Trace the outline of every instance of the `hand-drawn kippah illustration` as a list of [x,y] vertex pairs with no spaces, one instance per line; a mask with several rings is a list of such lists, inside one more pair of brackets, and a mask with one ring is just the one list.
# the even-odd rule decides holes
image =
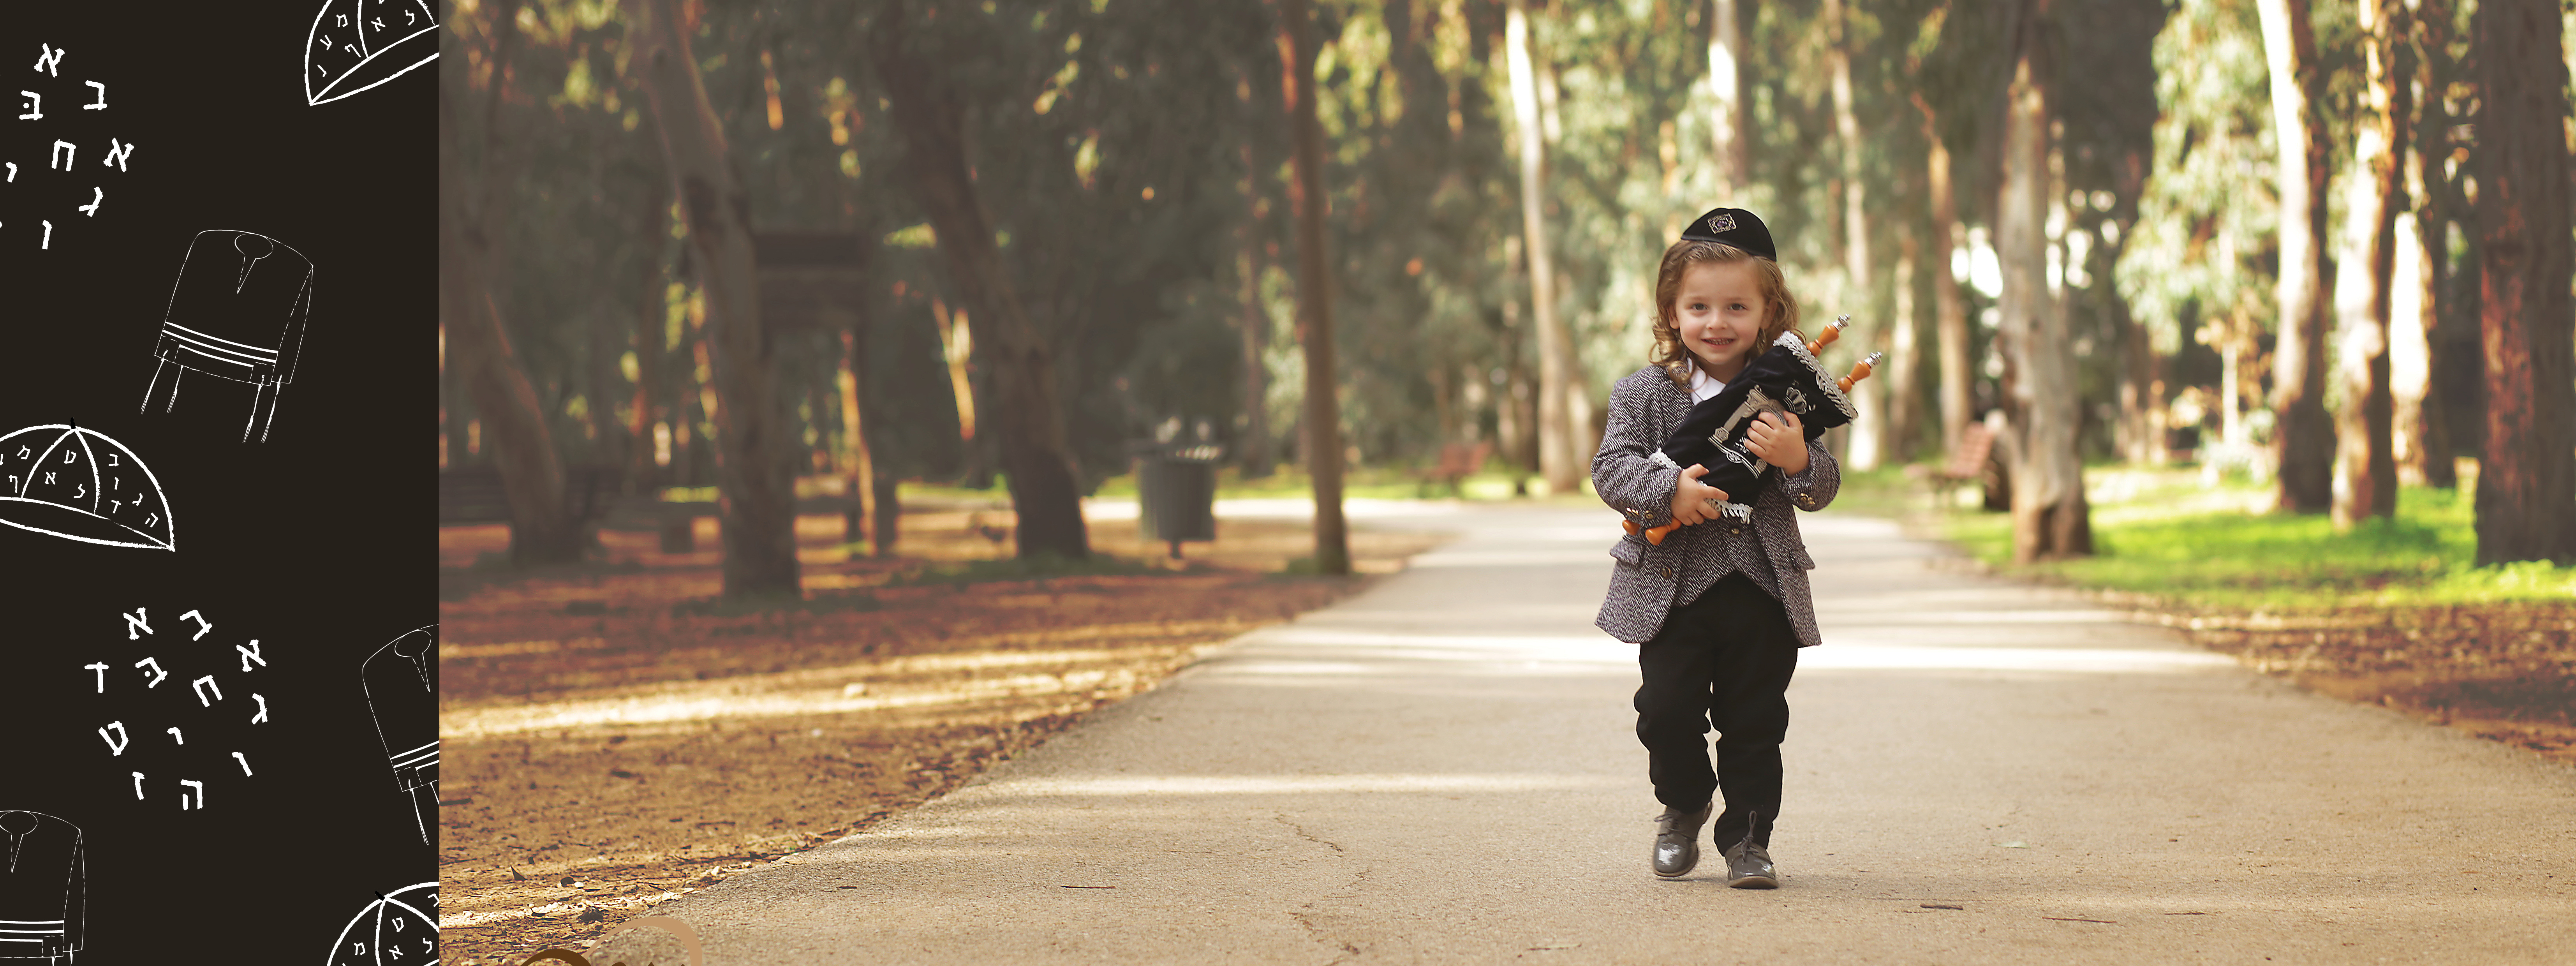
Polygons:
[[133,452],[105,434],[67,424],[50,424],[25,428],[0,437],[0,524],[83,542],[105,545],[176,550],[173,522],[157,479]]
[[390,893],[381,893],[344,927],[326,962],[329,966],[434,966],[438,961],[438,929],[437,882],[418,883]]
[[305,86],[309,105],[320,105],[382,84],[438,57],[437,18],[425,0],[330,0],[317,15],[305,46]]
[[314,267],[301,253],[267,236],[240,230],[212,229],[200,232],[189,245],[153,353],[159,360],[142,406],[145,412],[170,368],[165,412],[175,406],[184,373],[194,371],[253,385],[254,397],[243,440],[256,428],[265,442],[280,391],[292,381],[313,299]]
[[5,865],[0,865],[0,959],[40,959],[66,963],[83,948],[85,892],[84,843],[80,828],[50,815],[25,811],[0,811],[0,847],[6,847]]
[[411,797],[422,843],[435,844],[428,826],[437,813],[438,751],[435,636],[436,624],[410,631],[378,649],[362,663],[362,684],[399,791]]

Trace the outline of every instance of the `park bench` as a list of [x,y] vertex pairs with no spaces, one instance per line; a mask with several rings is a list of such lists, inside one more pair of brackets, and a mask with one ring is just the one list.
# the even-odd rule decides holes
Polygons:
[[1958,445],[1950,454],[1950,459],[1944,467],[1928,475],[1935,492],[1938,506],[1949,507],[1951,495],[1958,485],[1982,481],[1994,442],[1994,430],[1983,422],[1971,422],[1964,427]]
[[1491,441],[1479,441],[1472,444],[1451,443],[1443,445],[1437,465],[1423,475],[1421,490],[1427,496],[1430,485],[1435,482],[1445,485],[1451,496],[1460,496],[1460,484],[1463,478],[1479,471],[1491,452]]

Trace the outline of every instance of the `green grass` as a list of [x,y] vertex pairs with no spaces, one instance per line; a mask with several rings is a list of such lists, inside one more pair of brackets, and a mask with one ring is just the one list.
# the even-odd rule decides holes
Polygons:
[[1977,558],[2013,572],[2058,578],[2078,586],[2147,595],[2189,606],[2237,609],[2304,610],[2349,606],[2436,605],[2521,601],[2563,601],[2576,597],[2576,569],[2537,562],[2482,568],[2474,566],[2476,544],[2471,496],[2451,490],[2404,486],[2394,520],[2373,520],[2338,533],[2328,516],[2256,511],[2270,502],[2273,488],[2234,480],[2207,487],[2195,471],[2090,470],[2095,557],[2014,567],[2010,564],[2012,528],[2008,515],[1952,510],[1945,522],[1947,534]]

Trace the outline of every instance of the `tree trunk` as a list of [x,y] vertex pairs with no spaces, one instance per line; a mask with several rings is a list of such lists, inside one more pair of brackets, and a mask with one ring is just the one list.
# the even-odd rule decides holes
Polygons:
[[[1880,348],[1890,327],[1875,312],[1866,219],[1866,184],[1862,169],[1862,141],[1855,110],[1844,0],[1824,0],[1822,15],[1827,36],[1826,57],[1837,136],[1842,209],[1843,283],[1844,310],[1860,320],[1852,334],[1859,337],[1854,345]],[[1858,415],[1848,437],[1848,463],[1853,470],[1876,469],[1885,428],[1881,417],[1880,392],[1886,380],[1873,378],[1859,384],[1852,396]]]
[[1998,442],[2009,460],[2016,562],[2089,555],[2092,549],[2076,435],[2082,406],[2061,302],[2049,294],[2046,275],[2048,240],[2043,222],[2050,203],[2050,109],[2045,79],[2050,75],[2040,22],[2046,15],[2046,0],[2032,4],[2020,23],[2015,73],[2006,99],[1996,245],[2004,276],[1997,341],[2004,361],[2006,427]]
[[[2457,312],[2449,234],[2460,212],[2451,183],[2439,166],[2451,155],[2451,123],[2442,97],[2430,93],[2421,104],[2414,132],[2414,194],[2418,201],[2416,225],[2421,252],[2422,323],[2425,345],[2425,372],[2417,418],[2420,459],[2428,486],[2455,490],[2458,484],[2449,403],[2442,376],[2451,357],[2448,328]],[[2424,0],[2412,21],[2417,31],[2415,47],[2420,56],[2421,89],[2428,92],[2446,91],[2455,77],[2448,53],[2453,19],[2447,0]]]
[[964,141],[964,104],[938,80],[940,69],[930,55],[905,47],[903,22],[910,5],[898,1],[879,13],[873,31],[877,71],[888,95],[919,205],[929,214],[941,258],[961,303],[981,330],[991,410],[987,415],[999,436],[999,455],[1018,520],[1015,535],[1018,555],[1025,558],[1043,553],[1079,560],[1090,555],[1081,506],[1081,477],[1068,442],[1051,345],[1029,323],[1010,274],[1002,263],[989,217],[975,188]]
[[2324,344],[2328,307],[2323,287],[2327,269],[2327,189],[2332,148],[2316,104],[2323,96],[2324,77],[2304,0],[2257,0],[2270,75],[2278,167],[2280,271],[2276,285],[2278,336],[2274,367],[2275,436],[2281,508],[2297,512],[2324,512],[2332,502],[2333,421],[2323,405],[2328,360]]
[[2569,110],[2559,6],[2542,0],[2481,0],[2473,22],[2483,105],[2478,125],[2480,164],[2476,208],[2481,240],[2482,343],[2488,400],[2476,498],[2477,561],[2481,565],[2534,559],[2576,565],[2576,382],[2576,329],[2571,329],[2570,276],[2576,276],[2576,251],[2571,251],[2568,184],[2569,162],[2561,121]]
[[792,426],[782,406],[761,315],[747,193],[734,172],[722,126],[709,101],[674,0],[630,0],[635,21],[630,40],[678,193],[708,306],[712,380],[720,400],[715,420],[725,597],[801,595],[794,527]]
[[1328,202],[1323,183],[1322,134],[1315,103],[1314,73],[1318,50],[1306,0],[1281,0],[1281,52],[1286,76],[1283,85],[1293,144],[1290,196],[1298,256],[1298,332],[1305,356],[1305,454],[1313,489],[1315,565],[1319,574],[1350,574],[1348,542],[1342,503],[1342,448],[1333,339],[1332,289],[1324,227],[1325,208]]
[[1938,127],[1933,109],[1918,91],[1910,96],[1923,118],[1927,145],[1927,191],[1930,201],[1932,253],[1927,262],[1932,278],[1939,371],[1939,406],[1943,452],[1955,452],[1973,415],[1968,331],[1963,300],[1949,259],[1958,247],[1958,222],[1951,178],[1950,157]]
[[1556,314],[1552,267],[1544,219],[1545,151],[1536,74],[1530,54],[1529,30],[1523,0],[1508,0],[1506,28],[1506,53],[1515,113],[1520,163],[1520,198],[1532,309],[1539,359],[1538,441],[1540,474],[1553,494],[1572,492],[1577,480],[1577,462],[1566,402],[1572,348]]
[[1266,406],[1269,384],[1265,358],[1271,332],[1271,321],[1260,299],[1260,278],[1264,268],[1261,249],[1265,219],[1260,215],[1258,168],[1252,141],[1247,136],[1240,148],[1246,173],[1244,187],[1248,219],[1241,231],[1242,246],[1238,256],[1240,319],[1242,346],[1242,404],[1245,422],[1236,449],[1244,479],[1266,478],[1272,474],[1275,460]]
[[441,291],[450,358],[481,427],[482,449],[500,474],[512,516],[510,554],[514,564],[536,564],[578,561],[582,555],[582,534],[565,501],[565,474],[542,406],[514,351],[493,288],[493,277],[507,266],[500,249],[514,172],[510,150],[500,133],[501,85],[506,83],[509,53],[516,44],[515,4],[505,4],[495,14],[499,31],[491,82],[496,87],[487,101],[479,183],[468,185],[458,142],[463,127],[455,113],[464,71],[442,71],[440,107],[441,139]]
[[841,419],[842,450],[839,462],[846,480],[844,493],[849,502],[845,508],[844,541],[853,544],[860,542],[874,518],[874,456],[867,437],[861,380],[864,371],[860,343],[864,340],[866,323],[863,316],[840,335],[843,350],[837,375],[838,402]]
[[1893,280],[1894,307],[1891,317],[1892,331],[1888,349],[1889,359],[1885,374],[1885,411],[1881,450],[1890,463],[1909,462],[1917,435],[1919,379],[1921,368],[1918,317],[1914,278],[1922,258],[1919,240],[1909,232],[1900,237],[1900,250]]
[[2334,524],[2344,529],[2367,517],[2394,517],[2396,482],[2392,429],[2394,404],[2390,384],[2391,315],[2397,214],[2406,207],[2404,120],[2411,112],[2411,91],[2395,39],[2404,35],[2404,7],[2396,0],[2359,0],[2360,23],[2365,35],[2365,60],[2370,88],[2355,136],[2355,194],[2348,208],[2356,257],[2349,270],[2356,276],[2355,296],[2345,309],[2342,325],[2348,343],[2343,398],[2337,417],[2338,439],[2333,511]]
[[1710,0],[1705,28],[1712,97],[1711,120],[1717,201],[1739,207],[1745,202],[1739,195],[1749,184],[1744,137],[1744,106],[1741,94],[1740,63],[1743,43],[1737,0]]
[[636,311],[631,342],[638,362],[629,437],[633,443],[627,464],[631,488],[637,493],[651,493],[662,480],[657,455],[663,447],[654,430],[665,417],[667,387],[663,385],[663,358],[666,353],[668,281],[662,266],[663,240],[667,238],[668,197],[666,183],[655,179],[646,190],[639,225],[639,247],[645,252],[641,298]]

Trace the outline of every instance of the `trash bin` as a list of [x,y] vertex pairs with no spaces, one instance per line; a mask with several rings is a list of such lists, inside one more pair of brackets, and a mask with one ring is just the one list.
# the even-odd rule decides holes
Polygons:
[[1140,528],[1144,539],[1166,541],[1170,546],[1170,557],[1178,559],[1181,541],[1212,541],[1214,537],[1213,498],[1222,447],[1211,443],[1139,442],[1129,445],[1137,467],[1140,509]]

